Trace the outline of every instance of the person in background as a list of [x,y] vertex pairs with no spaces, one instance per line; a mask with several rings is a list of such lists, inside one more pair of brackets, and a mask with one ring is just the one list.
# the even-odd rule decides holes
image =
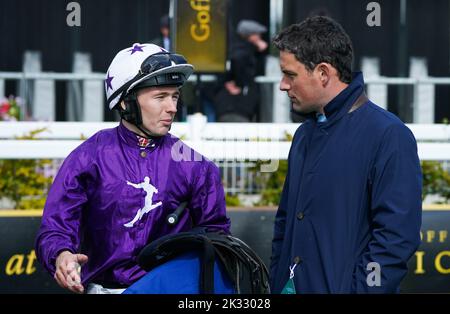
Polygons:
[[168,51],[171,51],[172,47],[171,48],[170,31],[170,20],[168,15],[165,15],[160,18],[160,35],[157,37],[151,40],[150,42],[163,48]]
[[261,36],[268,30],[265,26],[253,20],[241,20],[237,26],[237,39],[232,46],[230,56],[230,68],[225,77],[223,86],[219,91],[215,97],[216,116],[219,122],[249,122],[255,119],[257,115],[259,102],[259,89],[257,84],[254,80],[258,73],[258,70],[264,62],[264,52],[268,49],[268,44]]

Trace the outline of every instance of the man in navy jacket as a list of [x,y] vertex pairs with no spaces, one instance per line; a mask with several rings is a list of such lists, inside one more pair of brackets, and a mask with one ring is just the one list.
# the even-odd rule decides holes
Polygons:
[[280,51],[280,66],[283,74],[280,84],[280,89],[287,92],[292,104],[292,110],[304,116],[305,120],[295,133],[289,156],[288,172],[275,221],[271,263],[271,284],[273,293],[395,293],[407,272],[407,262],[420,244],[421,208],[421,172],[415,138],[409,129],[394,115],[377,106],[366,98],[362,73],[352,73],[353,50],[350,38],[338,23],[328,17],[312,17],[299,24],[295,24],[281,31],[274,39],[274,44]]

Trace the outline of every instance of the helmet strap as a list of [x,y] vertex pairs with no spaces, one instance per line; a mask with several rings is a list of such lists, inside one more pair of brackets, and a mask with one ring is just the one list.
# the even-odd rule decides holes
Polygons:
[[125,105],[125,109],[119,104],[117,105],[121,118],[134,125],[148,138],[153,138],[155,135],[151,135],[149,131],[144,129],[141,111],[140,106],[138,102],[136,91],[133,90],[125,96],[123,100]]

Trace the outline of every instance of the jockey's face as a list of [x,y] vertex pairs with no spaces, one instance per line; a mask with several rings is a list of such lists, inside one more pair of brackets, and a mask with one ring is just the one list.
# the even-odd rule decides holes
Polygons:
[[139,103],[142,115],[143,126],[149,131],[149,133],[155,136],[165,136],[169,131],[177,110],[177,104],[180,94],[178,87],[172,86],[159,86],[157,87],[150,87],[139,90],[137,94],[138,103]]

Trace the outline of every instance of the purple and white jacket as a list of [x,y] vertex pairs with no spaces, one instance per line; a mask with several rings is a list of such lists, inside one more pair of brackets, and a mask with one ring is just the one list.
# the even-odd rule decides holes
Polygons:
[[[121,123],[118,127],[100,131],[87,140],[72,152],[65,160],[59,171],[49,192],[36,242],[36,251],[38,259],[53,276],[55,269],[55,260],[59,253],[64,250],[86,254],[89,258],[88,262],[83,266],[81,275],[83,285],[90,282],[129,285],[147,273],[137,265],[137,256],[143,247],[163,235],[187,231],[195,226],[201,226],[213,230],[221,230],[229,233],[230,221],[226,214],[224,192],[219,171],[216,165],[204,157],[199,161],[199,155],[171,134],[153,140],[147,141],[129,130]],[[188,201],[188,205],[175,226],[170,226],[165,219],[175,210],[182,201]]]

